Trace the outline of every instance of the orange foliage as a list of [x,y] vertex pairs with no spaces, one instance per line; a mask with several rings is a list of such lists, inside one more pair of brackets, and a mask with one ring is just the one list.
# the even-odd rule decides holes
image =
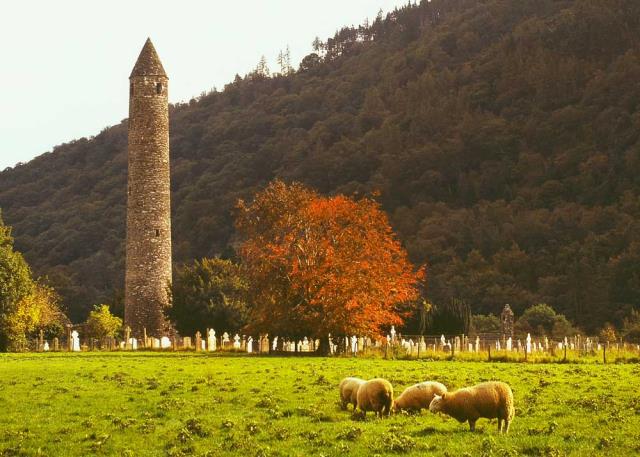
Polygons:
[[405,252],[391,230],[387,217],[375,201],[368,199],[354,200],[344,196],[322,197],[297,183],[288,185],[276,180],[257,196],[249,206],[240,201],[237,227],[243,236],[240,253],[252,285],[252,330],[295,336],[301,335],[319,336],[353,334],[374,336],[380,334],[382,326],[402,324],[401,306],[418,298],[417,286],[425,274],[422,269],[415,272]]

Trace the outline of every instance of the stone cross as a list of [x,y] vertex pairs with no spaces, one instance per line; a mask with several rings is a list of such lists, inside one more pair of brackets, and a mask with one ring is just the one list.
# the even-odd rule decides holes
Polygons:
[[395,327],[392,324],[390,332],[391,340],[392,342],[395,341],[396,333]]
[[237,334],[236,334],[233,339],[234,339],[233,348],[236,349],[240,349],[241,345],[240,344],[240,336]]
[[526,340],[526,349],[527,353],[531,353],[531,336],[528,332]]
[[247,345],[246,347],[247,353],[252,353],[252,349],[253,339],[250,335],[247,340]]
[[80,350],[80,346],[79,335],[77,331],[73,330],[71,334],[72,341],[71,346],[72,351],[77,352],[81,351]]
[[46,352],[48,352],[50,348],[49,349],[49,345],[47,341],[45,341],[43,346],[43,350]]
[[503,339],[505,339],[513,336],[514,318],[514,314],[509,305],[510,304],[506,304],[503,309],[501,316],[501,327],[502,335]]
[[201,344],[201,334],[198,330],[195,335],[195,341],[196,351],[200,351],[202,349]]

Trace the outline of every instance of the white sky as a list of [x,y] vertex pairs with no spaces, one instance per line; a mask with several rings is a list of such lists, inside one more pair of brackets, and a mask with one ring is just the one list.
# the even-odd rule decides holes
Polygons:
[[279,51],[289,45],[293,64],[296,68],[301,58],[311,51],[311,43],[317,35],[324,40],[342,26],[361,24],[366,17],[373,19],[381,8],[385,13],[408,0],[224,0],[113,0],[107,1],[73,0],[0,0],[0,148],[0,170],[49,151],[57,144],[99,133],[104,127],[116,124],[128,116],[128,76],[147,37],[151,37],[170,79],[170,102],[184,101],[214,87],[221,89],[237,74],[243,75],[253,69],[262,55],[266,56],[272,70],[277,69],[276,58]]

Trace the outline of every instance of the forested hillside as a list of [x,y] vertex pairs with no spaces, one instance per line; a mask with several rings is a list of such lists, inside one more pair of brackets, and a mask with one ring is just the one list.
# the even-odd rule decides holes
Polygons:
[[[508,302],[518,314],[527,305],[545,301],[589,331],[608,321],[619,323],[633,306],[640,307],[640,3],[635,0],[434,0],[409,6],[357,28],[346,28],[324,42],[316,42],[317,52],[305,57],[298,70],[269,75],[263,66],[224,88],[171,108],[171,133],[174,260],[180,262],[211,255],[233,256],[233,208],[238,198],[247,199],[274,178],[300,181],[325,194],[343,193],[365,195],[376,193],[415,264],[428,263],[428,296],[435,304],[457,298],[469,302],[474,313],[497,313]],[[74,320],[83,319],[93,303],[121,301],[123,287],[127,127],[125,121],[92,138],[75,141],[0,174],[0,203],[6,223],[13,225],[16,244],[39,275],[47,275],[64,297]]]

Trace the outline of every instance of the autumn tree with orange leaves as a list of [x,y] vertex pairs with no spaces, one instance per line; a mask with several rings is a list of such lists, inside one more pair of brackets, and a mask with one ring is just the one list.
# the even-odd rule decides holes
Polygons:
[[367,198],[356,200],[343,196],[323,197],[296,182],[289,185],[275,180],[264,190],[258,193],[252,203],[239,202],[236,225],[243,240],[239,251],[251,285],[250,302],[253,306],[250,326],[252,331],[265,332],[275,335],[325,337],[329,335],[380,335],[383,326],[400,325],[408,311],[407,305],[418,299],[418,286],[424,275],[423,269],[415,271],[402,247],[394,235],[385,214],[376,202]]

